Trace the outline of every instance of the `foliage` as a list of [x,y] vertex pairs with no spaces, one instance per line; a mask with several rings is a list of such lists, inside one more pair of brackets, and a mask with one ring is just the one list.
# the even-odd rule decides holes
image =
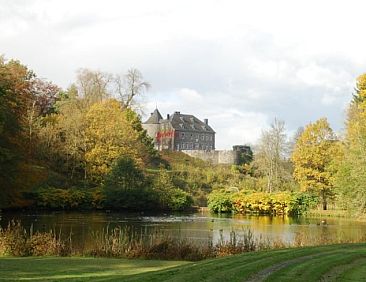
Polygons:
[[212,212],[217,213],[226,213],[231,212],[234,210],[233,203],[233,196],[231,192],[228,192],[224,190],[218,190],[220,191],[215,191],[208,195],[208,207]]
[[177,210],[183,210],[188,208],[192,206],[193,201],[191,196],[186,192],[178,188],[174,185],[173,180],[171,174],[167,171],[163,169],[160,169],[159,174],[155,177],[153,185],[153,190],[158,199],[160,209]]
[[314,207],[317,202],[317,196],[307,193],[299,193],[283,192],[271,193],[263,192],[243,191],[234,193],[222,190],[213,192],[208,196],[209,200],[209,210],[216,213],[225,212],[250,213],[262,214],[281,215],[295,215],[304,213],[310,208]]
[[365,188],[366,184],[366,104],[366,73],[358,77],[356,87],[356,93],[352,102],[348,110],[348,118],[346,124],[346,135],[343,144],[343,158],[337,162],[338,173],[337,173],[335,182],[336,184],[336,190],[338,193],[337,201],[342,208],[357,212],[358,213],[366,213],[366,192]]
[[105,181],[103,185],[103,189],[105,196],[105,203],[106,207],[117,209],[148,209],[154,206],[154,198],[147,184],[147,181],[141,169],[137,165],[133,159],[128,157],[121,157],[116,162],[110,173],[106,177]]
[[101,189],[97,188],[91,189],[77,189],[75,188],[63,189],[51,187],[46,187],[35,190],[31,195],[31,197],[34,201],[34,205],[39,208],[52,209],[61,209],[65,210],[72,209],[86,209],[99,208],[103,206],[104,197],[101,193]]
[[323,209],[326,210],[329,198],[333,195],[334,179],[335,173],[333,160],[341,156],[340,144],[336,138],[326,119],[324,118],[308,125],[298,139],[292,155],[292,159],[294,164],[294,178],[299,182],[300,186],[303,191],[314,191],[318,192],[322,199]]
[[118,101],[114,100],[108,100],[103,102],[94,104],[86,114],[85,119],[86,129],[85,127],[86,146],[85,161],[87,166],[87,170],[93,179],[99,182],[110,170],[113,164],[118,158],[125,157],[129,157],[139,164],[143,164],[143,156],[142,148],[145,146],[139,142],[139,136],[128,121],[125,116]]

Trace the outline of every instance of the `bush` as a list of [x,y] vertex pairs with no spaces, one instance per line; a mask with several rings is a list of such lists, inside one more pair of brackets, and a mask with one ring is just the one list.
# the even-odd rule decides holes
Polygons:
[[208,208],[213,212],[217,213],[221,213],[232,212],[233,210],[233,194],[229,192],[222,190],[218,190],[220,191],[215,191],[211,193],[208,197]]
[[73,209],[80,208],[87,209],[100,207],[102,203],[103,199],[99,197],[100,189],[95,188],[93,189],[85,189],[73,188],[65,189],[50,187],[44,187],[39,189],[32,193],[32,198],[35,202],[36,207],[52,209]]
[[163,169],[160,169],[158,174],[154,180],[153,186],[153,190],[157,198],[159,205],[160,209],[175,210],[183,210],[188,208],[192,206],[193,200],[191,196],[186,192],[178,188],[174,185],[172,177],[169,172]]
[[243,213],[273,214],[274,215],[294,215],[301,214],[308,210],[311,206],[311,202],[315,200],[313,196],[311,196],[306,193],[298,193],[284,192],[272,193],[258,192],[248,194],[240,193],[236,194],[234,200],[233,204],[236,212]]
[[223,190],[212,192],[208,197],[208,206],[211,211],[216,213],[225,212],[249,213],[263,214],[280,215],[296,215],[304,213],[310,208],[317,204],[317,197],[308,193],[302,193],[280,192],[276,193],[254,192],[243,191],[238,193],[231,193]]

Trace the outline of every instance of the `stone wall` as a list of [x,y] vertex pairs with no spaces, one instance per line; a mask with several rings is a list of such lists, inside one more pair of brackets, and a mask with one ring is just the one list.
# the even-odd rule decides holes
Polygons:
[[237,152],[233,150],[214,150],[210,151],[196,150],[184,150],[181,152],[183,152],[192,157],[198,158],[213,164],[237,164],[238,162],[238,152]]

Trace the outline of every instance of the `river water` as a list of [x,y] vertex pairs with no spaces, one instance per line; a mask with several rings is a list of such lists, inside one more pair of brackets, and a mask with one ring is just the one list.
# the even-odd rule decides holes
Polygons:
[[20,220],[22,225],[28,229],[32,226],[34,231],[46,231],[53,230],[66,236],[72,235],[72,239],[76,244],[86,246],[92,239],[91,233],[119,227],[131,230],[136,230],[145,236],[149,236],[156,231],[177,238],[185,238],[196,243],[206,243],[210,241],[217,242],[221,238],[228,239],[231,231],[235,231],[239,235],[249,228],[257,237],[261,236],[273,240],[280,240],[286,243],[292,243],[300,234],[315,241],[324,238],[335,240],[358,240],[366,235],[366,223],[342,218],[324,218],[268,216],[242,215],[213,215],[206,211],[187,213],[154,213],[108,212],[102,211],[90,212],[40,212],[24,211],[22,212],[0,212],[0,225],[5,228],[11,220]]

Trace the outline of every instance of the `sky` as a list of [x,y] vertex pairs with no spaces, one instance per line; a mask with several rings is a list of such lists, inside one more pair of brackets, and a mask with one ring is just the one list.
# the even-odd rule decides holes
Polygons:
[[287,131],[290,136],[299,128],[322,117],[327,117],[332,127],[341,133],[344,126],[345,112],[353,93],[357,76],[366,72],[366,44],[364,12],[366,8],[366,1],[308,0],[273,1],[267,0],[246,1],[216,0],[153,0],[88,1],[50,0],[0,0],[0,53],[7,58],[18,59],[36,72],[39,77],[49,80],[66,89],[75,79],[77,69],[85,68],[113,73],[124,73],[130,68],[138,68],[152,87],[143,98],[145,117],[157,107],[164,116],[175,111],[194,115],[201,119],[208,118],[210,124],[216,132],[216,145],[218,149],[228,149],[237,144],[255,144],[275,118],[285,121]]

